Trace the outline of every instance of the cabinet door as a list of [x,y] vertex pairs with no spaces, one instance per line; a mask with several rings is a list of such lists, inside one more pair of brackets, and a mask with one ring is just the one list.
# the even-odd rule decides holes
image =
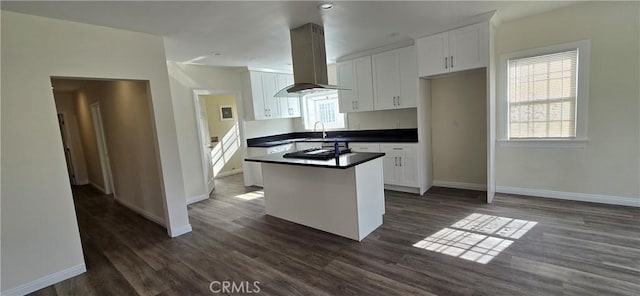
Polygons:
[[265,102],[261,72],[250,72],[250,83],[252,99],[254,114],[256,120],[268,119],[267,113],[267,107],[265,104]]
[[399,66],[400,70],[400,92],[396,104],[396,108],[408,108],[417,106],[417,101],[419,84],[419,80],[417,70],[417,55],[415,46],[398,49]]
[[354,74],[354,79],[357,91],[356,94],[355,111],[370,111],[374,109],[374,89],[373,82],[372,61],[370,56],[367,56],[353,60]]
[[485,48],[485,43],[488,42],[488,29],[486,23],[482,23],[473,25],[453,30],[448,33],[450,58],[449,67],[450,71],[458,71],[476,68],[485,67],[487,64],[488,54]]
[[383,157],[383,166],[384,184],[396,185],[400,184],[398,169],[398,162],[399,156],[391,154],[388,154]]
[[357,90],[355,86],[354,79],[354,73],[353,62],[354,61],[350,60],[337,63],[336,68],[336,73],[338,85],[349,90],[338,90],[339,105],[339,109],[340,113],[354,112],[355,108],[355,103],[357,94]]
[[[290,107],[288,103],[288,97],[278,97],[277,99],[279,102],[279,112],[282,118],[286,118],[291,117],[292,113]],[[290,85],[288,79],[287,74],[276,74],[277,84],[277,92]]]
[[415,187],[419,186],[418,179],[418,169],[416,165],[418,161],[417,156],[407,153],[400,157],[399,169],[401,177],[398,179],[402,180],[400,181],[403,185]]
[[280,113],[278,99],[273,96],[278,92],[277,78],[276,74],[272,73],[261,73],[261,77],[263,92],[264,104],[266,112],[266,117],[269,119],[276,118],[280,118]]
[[417,40],[416,42],[418,61],[418,75],[421,77],[445,73],[449,71],[449,45],[447,32],[425,37]]
[[398,49],[374,55],[373,57],[375,84],[375,110],[394,109],[396,106],[396,98],[400,92],[400,74],[398,56]]

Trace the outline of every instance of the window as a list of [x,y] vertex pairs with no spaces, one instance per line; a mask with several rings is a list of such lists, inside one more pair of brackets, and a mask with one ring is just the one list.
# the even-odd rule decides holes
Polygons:
[[327,130],[332,129],[338,129],[345,128],[345,115],[339,112],[339,104],[337,92],[338,91],[333,90],[329,91],[326,91],[314,93],[303,96],[304,121],[306,130],[311,130],[314,128],[314,124],[319,121],[322,122]]
[[506,107],[505,130],[507,134],[503,137],[509,140],[573,140],[586,138],[586,115],[589,42],[585,41],[578,42],[504,55],[502,59],[503,68],[503,82],[506,87],[505,95]]

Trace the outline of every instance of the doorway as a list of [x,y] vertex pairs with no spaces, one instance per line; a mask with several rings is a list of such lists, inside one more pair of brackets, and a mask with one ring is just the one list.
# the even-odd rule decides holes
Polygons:
[[78,190],[92,190],[96,195],[116,202],[158,224],[166,227],[166,206],[163,191],[152,103],[148,81],[80,78],[56,78],[51,79],[57,112],[63,114],[59,119],[62,127],[66,128],[67,134],[61,129],[62,142],[70,148],[68,166],[72,185],[90,184],[86,187],[73,186],[74,200]]
[[243,136],[241,114],[241,96],[236,92],[200,90],[194,90],[194,102],[202,163],[205,198],[209,196],[215,187],[215,178],[238,174],[243,172],[243,149],[242,140]]
[[65,160],[67,165],[68,174],[71,185],[78,185],[75,177],[75,170],[73,164],[71,149],[69,138],[69,133],[65,124],[65,117],[63,113],[58,113],[57,117],[58,119],[59,126],[62,140],[63,148],[65,156]]

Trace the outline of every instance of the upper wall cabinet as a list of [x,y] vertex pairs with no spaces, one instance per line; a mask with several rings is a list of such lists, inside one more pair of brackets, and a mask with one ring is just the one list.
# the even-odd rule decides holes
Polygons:
[[284,74],[254,71],[249,71],[243,83],[243,96],[245,99],[245,105],[246,115],[248,120],[258,120],[284,118],[300,117],[300,104],[298,98],[277,98],[273,96],[283,88],[293,83],[293,76],[289,74]]
[[489,58],[489,38],[488,23],[484,22],[441,33],[416,40],[418,63],[418,73],[420,77],[430,76],[440,74],[477,68],[487,67]]
[[404,108],[416,107],[418,91],[418,79],[416,63],[416,56],[415,45],[407,47],[372,55],[374,72],[373,73],[374,78],[375,96],[375,110],[382,110]]
[[[281,118],[288,118],[299,117],[301,116],[300,107],[300,97],[283,97],[281,98],[276,98],[279,102],[280,110],[279,115],[280,113]],[[284,88],[293,84],[294,80],[293,75],[289,74],[277,74],[276,77],[277,79],[278,91]]]
[[366,111],[370,111],[374,109],[373,78],[372,69],[371,56],[364,57],[337,63],[336,68],[338,85],[349,90],[338,90],[339,104],[340,113]]

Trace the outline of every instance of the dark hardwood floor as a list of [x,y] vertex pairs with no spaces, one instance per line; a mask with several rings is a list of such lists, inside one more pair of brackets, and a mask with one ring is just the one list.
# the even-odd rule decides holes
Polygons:
[[212,295],[209,286],[212,281],[259,282],[260,293],[267,295],[611,295],[640,295],[640,210],[633,208],[515,196],[499,195],[492,204],[484,204],[481,192],[433,188],[423,197],[386,191],[386,213],[383,226],[359,243],[265,215],[263,198],[257,188],[244,188],[241,174],[217,180],[213,198],[188,206],[193,232],[169,240],[164,229],[117,204],[108,196],[101,195],[90,187],[74,188],[74,198],[88,272],[84,274],[38,291],[34,295]]

